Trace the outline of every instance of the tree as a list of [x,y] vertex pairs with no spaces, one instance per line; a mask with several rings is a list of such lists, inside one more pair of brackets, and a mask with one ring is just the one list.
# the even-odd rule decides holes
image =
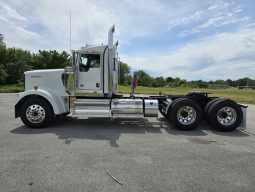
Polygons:
[[170,84],[173,82],[173,78],[171,77],[167,77],[166,80],[167,83]]
[[17,48],[8,48],[4,45],[0,45],[0,74],[1,76],[0,83],[11,84],[19,83],[24,81],[24,72],[28,70],[35,69],[46,69],[63,68],[68,65],[70,65],[70,57],[68,53],[64,51],[60,53],[56,51],[40,51],[36,54],[32,54],[28,51]]
[[2,63],[6,62],[6,46],[5,45],[1,45],[0,43],[0,64],[4,64]]
[[31,66],[31,54],[29,51],[25,51],[21,49],[17,48],[7,48],[5,53],[5,57],[3,63],[4,68],[6,71],[8,75],[6,79],[6,83],[9,84],[20,83],[18,82],[24,81],[24,71],[29,70]]
[[233,81],[231,79],[227,79],[226,82],[228,85],[228,86],[233,87],[234,85]]
[[67,52],[63,51],[64,52],[59,53],[55,50],[46,51],[44,50],[39,50],[39,53],[33,55],[32,63],[33,69],[50,69],[63,68],[69,65],[70,65],[70,56]]
[[186,87],[187,83],[188,82],[184,79],[182,79],[177,82],[177,87]]
[[4,66],[0,65],[0,85],[2,85],[6,84],[6,79],[8,75],[7,76],[7,72],[4,68]]
[[155,87],[161,87],[165,86],[165,81],[164,77],[161,76],[159,77],[154,78],[152,86]]
[[137,70],[138,81],[138,85],[151,87],[153,82],[153,78],[148,74],[144,71],[143,70],[139,70],[138,72]]
[[237,80],[239,86],[242,86],[251,85],[250,82],[252,82],[252,79],[251,79],[247,77],[243,77],[245,78],[241,78]]
[[130,84],[130,79],[132,79],[132,77],[130,75],[130,66],[128,66],[128,64],[121,62],[120,63],[120,84],[122,84],[126,85]]
[[4,35],[0,33],[0,45],[5,45],[4,40]]
[[219,79],[214,82],[216,84],[226,84],[226,81],[222,80],[223,79]]

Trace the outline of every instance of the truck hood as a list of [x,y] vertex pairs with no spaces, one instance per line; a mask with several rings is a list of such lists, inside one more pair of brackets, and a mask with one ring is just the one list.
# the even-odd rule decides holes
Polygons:
[[27,71],[23,74],[26,74],[24,75],[29,74],[44,73],[57,73],[55,72],[59,73],[63,73],[64,71],[64,69],[43,69],[41,70],[35,70]]

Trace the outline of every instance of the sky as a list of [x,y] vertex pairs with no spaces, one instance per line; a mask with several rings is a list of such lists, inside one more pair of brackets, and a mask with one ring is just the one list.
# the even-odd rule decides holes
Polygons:
[[243,77],[255,78],[255,0],[129,0],[31,0],[0,0],[0,33],[4,34],[7,47],[17,47],[36,52],[40,49],[64,51],[70,51],[69,36],[69,11],[72,15],[72,49],[77,49],[87,44],[93,45],[102,44],[107,44],[107,31],[114,23],[116,27],[115,39],[119,41],[118,51],[121,60],[131,66],[133,70],[144,70],[152,76],[178,77],[190,80],[196,80],[237,79]]

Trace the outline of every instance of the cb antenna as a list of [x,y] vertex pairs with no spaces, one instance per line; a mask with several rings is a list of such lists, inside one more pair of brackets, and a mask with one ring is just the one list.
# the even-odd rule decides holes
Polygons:
[[72,50],[71,47],[71,11],[69,11],[70,23],[70,38],[69,36],[70,40],[70,52]]

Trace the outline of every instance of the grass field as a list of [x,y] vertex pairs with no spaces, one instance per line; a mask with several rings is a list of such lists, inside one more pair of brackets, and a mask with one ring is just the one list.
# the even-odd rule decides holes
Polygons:
[[[228,98],[240,103],[255,104],[255,90],[239,89],[219,89],[191,88],[168,88],[164,87],[158,88],[146,87],[138,86],[136,90],[135,89],[135,93],[140,94],[156,94],[158,95],[160,91],[161,93],[165,95],[172,95],[187,94],[188,92],[197,91],[202,91],[206,92],[211,93],[210,96]],[[131,88],[129,87],[131,86],[119,86],[118,92],[121,93],[130,93]]]
[[24,84],[14,84],[12,85],[0,85],[0,93],[13,93],[20,92],[24,91]]
[[[228,98],[240,103],[255,104],[255,90],[237,89],[213,89],[185,88],[170,88],[162,87],[158,88],[146,87],[138,86],[136,90],[135,89],[135,93],[140,94],[153,94],[158,95],[160,91],[161,93],[165,95],[177,95],[181,94],[181,95],[189,93],[187,92],[198,91],[202,91],[210,93],[213,93],[209,95],[219,97]],[[22,84],[16,84],[14,85],[8,85],[0,86],[0,93],[11,93],[20,92],[24,90],[24,85]],[[130,86],[119,86],[118,92],[123,94],[126,93],[130,93],[131,89]]]

